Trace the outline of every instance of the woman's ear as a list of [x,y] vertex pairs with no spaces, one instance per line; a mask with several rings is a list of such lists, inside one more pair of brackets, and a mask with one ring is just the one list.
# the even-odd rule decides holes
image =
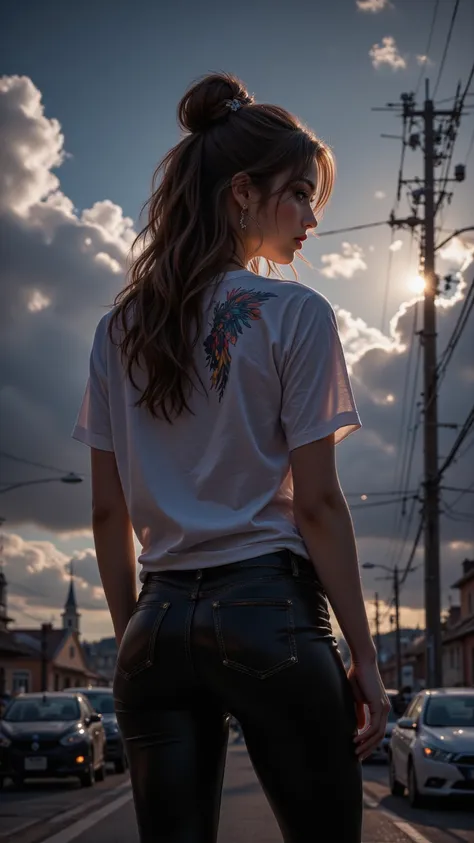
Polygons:
[[250,177],[245,172],[241,172],[234,175],[231,182],[231,191],[233,197],[241,209],[244,205],[248,205],[252,197],[253,190],[252,189],[252,183]]

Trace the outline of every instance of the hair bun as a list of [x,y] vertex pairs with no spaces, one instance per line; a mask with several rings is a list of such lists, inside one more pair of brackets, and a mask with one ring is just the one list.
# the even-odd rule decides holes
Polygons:
[[232,112],[227,102],[235,99],[244,104],[253,103],[253,98],[248,93],[242,81],[230,74],[224,73],[216,73],[207,75],[191,86],[181,100],[178,106],[178,123],[186,131],[195,133],[204,131],[209,128],[215,123],[224,119]]

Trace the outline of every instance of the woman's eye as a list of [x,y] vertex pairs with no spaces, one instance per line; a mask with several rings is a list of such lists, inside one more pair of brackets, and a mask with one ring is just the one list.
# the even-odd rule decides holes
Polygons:
[[296,196],[298,197],[302,196],[304,200],[309,198],[308,194],[304,191],[296,191]]

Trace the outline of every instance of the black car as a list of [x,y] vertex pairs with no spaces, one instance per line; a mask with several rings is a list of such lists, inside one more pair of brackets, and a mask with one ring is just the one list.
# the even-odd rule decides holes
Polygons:
[[34,778],[78,777],[82,786],[90,786],[105,777],[105,733],[101,715],[94,711],[88,700],[82,694],[71,692],[23,693],[9,703],[0,722],[0,787],[8,777],[16,785],[21,785],[25,779]]
[[81,688],[80,691],[89,701],[94,710],[101,714],[106,736],[105,759],[107,763],[113,763],[116,773],[124,773],[128,767],[127,758],[123,741],[119,729],[115,712],[112,688],[108,687],[93,686],[86,688]]

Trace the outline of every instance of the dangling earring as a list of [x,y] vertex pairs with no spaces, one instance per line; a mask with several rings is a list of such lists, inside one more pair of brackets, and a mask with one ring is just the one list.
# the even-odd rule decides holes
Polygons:
[[240,220],[240,226],[243,231],[247,228],[247,223],[245,219],[245,212],[247,211],[247,207],[248,206],[244,205],[241,211]]

